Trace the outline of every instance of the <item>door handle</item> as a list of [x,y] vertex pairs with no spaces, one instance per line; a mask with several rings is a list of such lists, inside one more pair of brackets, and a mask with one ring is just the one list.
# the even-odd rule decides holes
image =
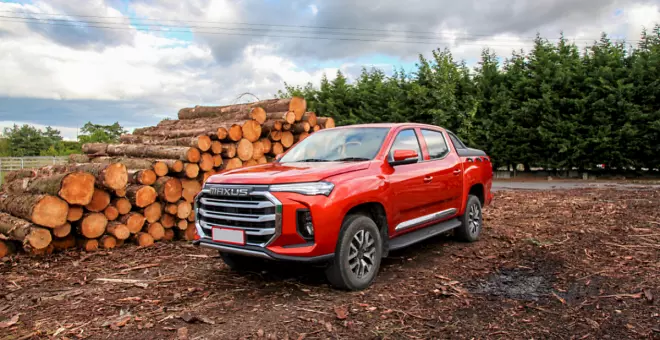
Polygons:
[[432,181],[433,177],[432,176],[428,176],[424,178],[424,182],[426,183],[430,183]]
[[457,169],[453,171],[454,176],[455,175],[459,175],[461,172],[461,170],[459,169]]

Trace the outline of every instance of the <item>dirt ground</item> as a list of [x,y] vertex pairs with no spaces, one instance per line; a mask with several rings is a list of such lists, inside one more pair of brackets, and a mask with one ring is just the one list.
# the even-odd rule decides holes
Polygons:
[[497,191],[494,202],[484,213],[486,225],[481,241],[469,244],[455,242],[451,236],[441,236],[399,252],[384,261],[382,272],[371,289],[353,294],[330,289],[319,268],[276,266],[269,272],[241,274],[230,272],[214,252],[178,242],[144,249],[133,246],[109,252],[62,254],[39,260],[20,255],[0,263],[0,339],[235,339],[240,338],[315,339],[319,338],[346,339],[660,339],[660,189],[643,190],[586,189],[541,191]]

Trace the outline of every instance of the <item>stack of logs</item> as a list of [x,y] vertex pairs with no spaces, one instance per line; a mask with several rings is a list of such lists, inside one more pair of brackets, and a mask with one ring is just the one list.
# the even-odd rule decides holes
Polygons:
[[31,254],[47,254],[57,250],[76,248],[93,251],[99,248],[109,249],[130,242],[149,247],[153,242],[180,239],[191,240],[195,238],[193,200],[205,181],[212,175],[233,169],[267,163],[299,141],[321,129],[334,127],[333,118],[318,117],[312,112],[308,112],[304,98],[295,97],[226,106],[199,106],[181,109],[178,114],[178,120],[163,120],[156,126],[137,129],[132,134],[122,135],[120,144],[91,143],[83,145],[83,155],[71,155],[69,164],[48,166],[40,169],[18,171],[7,174],[0,198],[0,258],[20,247]]

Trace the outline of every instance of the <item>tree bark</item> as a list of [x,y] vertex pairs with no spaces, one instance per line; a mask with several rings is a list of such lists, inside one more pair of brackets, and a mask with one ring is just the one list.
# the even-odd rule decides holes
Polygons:
[[128,182],[132,184],[152,185],[156,180],[158,176],[153,170],[149,169],[140,170],[134,169],[130,169],[132,170],[128,170],[128,178],[129,178]]
[[318,117],[317,119],[317,123],[319,126],[320,124],[322,128],[334,128],[335,126],[335,122],[333,118],[329,117]]
[[50,195],[23,193],[9,196],[7,195],[0,197],[0,211],[5,212],[32,222],[38,225],[53,228],[60,226],[67,222],[67,218],[69,206],[65,201],[57,197]]
[[143,208],[155,202],[158,196],[157,192],[154,188],[150,186],[138,185],[130,185],[127,189],[127,197],[132,205],[141,208]]
[[39,177],[25,178],[6,183],[4,191],[14,194],[24,192],[35,194],[47,194],[60,197],[70,204],[77,205],[86,205],[91,201],[95,182],[95,177],[89,173],[81,172],[72,172]]
[[19,179],[36,177],[37,175],[37,171],[33,169],[23,169],[19,170],[13,171],[7,173],[4,177],[4,181],[5,183],[9,183]]
[[267,120],[262,126],[262,136],[265,137],[269,137],[273,132],[274,131],[280,131],[282,130],[282,126],[283,124],[281,120]]
[[130,235],[130,231],[126,225],[122,223],[117,221],[109,222],[106,228],[106,233],[113,236],[119,240],[123,240],[127,239]]
[[90,158],[86,155],[82,154],[70,154],[68,158],[68,162],[73,164],[82,163],[88,163],[90,162]]
[[278,121],[282,123],[287,123],[291,124],[295,123],[296,119],[296,116],[294,112],[290,111],[275,112],[271,111],[267,111],[266,119],[267,120],[263,123],[267,125],[268,121]]
[[305,121],[301,122],[294,124],[292,129],[293,133],[298,134],[305,132],[306,133],[310,131],[311,127],[309,123]]
[[153,187],[156,191],[160,199],[166,202],[172,203],[177,202],[181,198],[182,192],[182,186],[181,182],[178,178],[168,177],[161,177],[154,183]]
[[26,220],[15,217],[7,213],[0,213],[0,233],[8,238],[8,239],[22,242],[24,249],[44,249],[51,243],[52,237],[50,231],[40,227]]
[[115,190],[123,188],[127,185],[128,181],[127,167],[123,164],[119,163],[103,164],[96,164],[89,163],[85,164],[77,164],[55,165],[44,167],[38,170],[38,176],[51,176],[54,174],[58,174],[76,172],[87,172],[95,177],[97,186]]
[[142,144],[110,144],[106,146],[106,154],[112,156],[124,156],[142,158],[153,158],[176,159],[184,161],[195,162],[199,162],[200,153],[199,149],[191,147],[154,145]]
[[123,135],[119,138],[123,144],[135,144],[158,145],[179,146],[194,147],[198,148],[202,151],[207,151],[211,145],[211,138],[207,135],[202,135],[191,137],[184,137],[169,139],[165,137],[138,135]]
[[230,117],[245,117],[249,115],[249,118],[259,120],[259,114],[255,108],[259,108],[266,112],[289,111],[294,111],[297,115],[299,111],[301,116],[306,110],[306,102],[302,96],[282,99],[272,99],[249,103],[221,106],[197,106],[193,108],[184,108],[179,111],[178,116],[179,120],[187,120],[205,117],[218,117],[226,119]]
[[76,227],[78,234],[90,239],[98,238],[105,233],[108,222],[107,218],[101,213],[97,213],[86,213],[80,221],[76,223]]
[[304,113],[301,120],[306,122],[309,123],[310,126],[314,126],[317,125],[317,115],[313,112],[308,112]]

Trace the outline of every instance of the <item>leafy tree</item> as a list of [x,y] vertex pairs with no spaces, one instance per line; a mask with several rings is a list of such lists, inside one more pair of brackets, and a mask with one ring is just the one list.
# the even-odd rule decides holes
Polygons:
[[87,122],[81,129],[82,134],[78,136],[78,140],[81,144],[90,143],[118,143],[121,135],[128,132],[117,122],[111,125],[104,125],[92,124],[91,122]]

